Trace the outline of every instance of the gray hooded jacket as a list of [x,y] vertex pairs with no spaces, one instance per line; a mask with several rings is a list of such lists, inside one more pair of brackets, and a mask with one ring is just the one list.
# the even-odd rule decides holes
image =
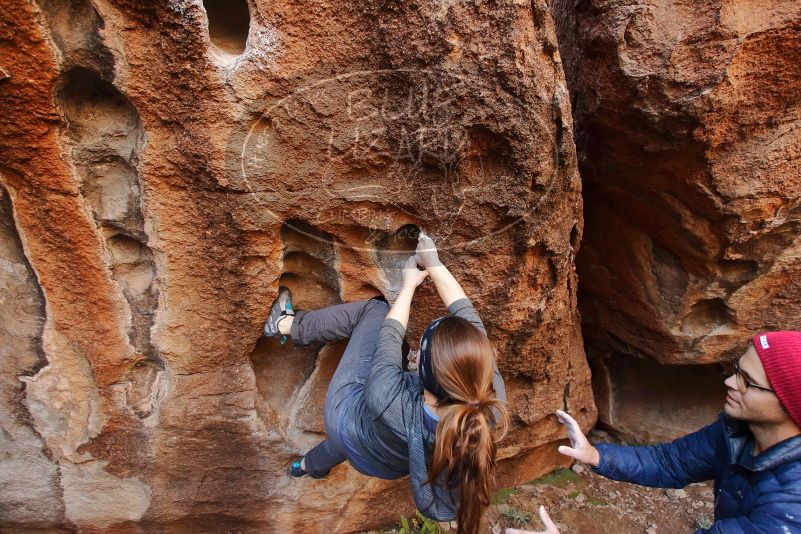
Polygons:
[[[361,451],[368,459],[393,474],[392,479],[409,474],[415,504],[421,513],[430,518],[440,521],[449,521],[455,519],[458,506],[458,497],[444,485],[444,475],[437,484],[428,484],[428,460],[433,450],[435,435],[425,429],[423,407],[422,386],[417,372],[405,372],[402,367],[402,345],[405,328],[396,320],[389,318],[383,322],[369,375],[365,384],[364,402],[357,410],[361,412],[358,417],[350,419],[355,426],[347,431],[360,446]],[[448,308],[448,314],[466,319],[486,335],[486,329],[469,299],[463,298],[452,303]],[[506,395],[504,383],[495,363],[493,386],[499,399],[505,401]]]

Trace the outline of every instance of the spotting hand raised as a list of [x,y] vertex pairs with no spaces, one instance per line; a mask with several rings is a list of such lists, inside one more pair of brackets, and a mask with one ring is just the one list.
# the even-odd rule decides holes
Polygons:
[[556,414],[559,421],[567,427],[568,435],[571,444],[570,447],[566,446],[560,446],[557,452],[571,457],[580,462],[595,466],[599,465],[600,457],[598,450],[588,441],[577,422],[570,415],[563,411],[557,409]]

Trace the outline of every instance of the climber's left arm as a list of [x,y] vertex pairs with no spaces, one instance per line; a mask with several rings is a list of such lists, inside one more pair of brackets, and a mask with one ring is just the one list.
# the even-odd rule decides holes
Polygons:
[[385,319],[395,319],[402,327],[404,331],[407,327],[411,304],[416,288],[425,280],[428,275],[428,271],[417,269],[416,256],[410,256],[405,263],[402,272],[403,283],[401,289],[395,302],[391,307]]
[[402,346],[403,338],[408,321],[410,306],[416,287],[425,280],[428,273],[417,269],[414,255],[405,263],[403,275],[404,283],[395,302],[388,313],[381,327],[369,374],[365,383],[365,398],[367,406],[374,418],[383,418],[391,426],[402,423],[402,414],[393,412],[401,410],[404,392],[408,392],[411,387],[402,366]]

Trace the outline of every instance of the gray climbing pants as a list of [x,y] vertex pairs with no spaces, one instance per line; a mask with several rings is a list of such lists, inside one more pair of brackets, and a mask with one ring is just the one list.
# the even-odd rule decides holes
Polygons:
[[327,343],[349,339],[347,346],[329,385],[324,406],[324,419],[327,438],[308,452],[305,456],[305,471],[314,478],[324,477],[335,466],[347,459],[347,446],[343,443],[338,431],[349,404],[357,396],[363,394],[364,384],[369,373],[381,326],[390,307],[383,297],[375,297],[371,299],[335,305],[317,310],[297,310],[290,331],[290,336],[294,343],[301,345],[323,342]]

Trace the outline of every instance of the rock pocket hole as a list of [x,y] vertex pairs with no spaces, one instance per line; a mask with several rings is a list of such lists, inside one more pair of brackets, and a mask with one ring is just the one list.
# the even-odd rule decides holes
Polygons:
[[207,14],[210,40],[219,50],[231,55],[240,55],[245,51],[250,23],[250,14],[248,5],[245,0],[204,0],[203,4]]
[[169,376],[162,362],[158,360],[141,360],[134,365],[127,375],[130,386],[126,391],[128,404],[138,417],[145,419],[158,413],[161,403],[166,393]]
[[376,256],[376,262],[382,271],[386,281],[386,294],[396,296],[402,285],[402,277],[401,270],[408,257],[415,253],[418,237],[420,232],[419,227],[413,224],[409,224],[401,227],[393,233],[381,235],[373,242]]
[[721,278],[721,284],[729,290],[733,291],[754,279],[759,273],[759,266],[757,262],[752,260],[724,260],[721,264],[720,268]]
[[50,0],[43,2],[38,2],[46,18],[53,40],[64,56],[64,64],[69,65],[77,65],[97,69],[107,79],[113,78],[114,72],[114,62],[113,57],[103,42],[101,32],[105,27],[104,22],[90,0]]
[[577,247],[579,238],[579,229],[577,225],[574,225],[571,230],[570,235],[570,244],[571,248],[575,249]]
[[719,298],[701,300],[695,303],[688,314],[684,317],[681,327],[682,332],[695,336],[709,335],[720,329],[726,331],[726,327],[732,323],[731,312],[725,302]]

